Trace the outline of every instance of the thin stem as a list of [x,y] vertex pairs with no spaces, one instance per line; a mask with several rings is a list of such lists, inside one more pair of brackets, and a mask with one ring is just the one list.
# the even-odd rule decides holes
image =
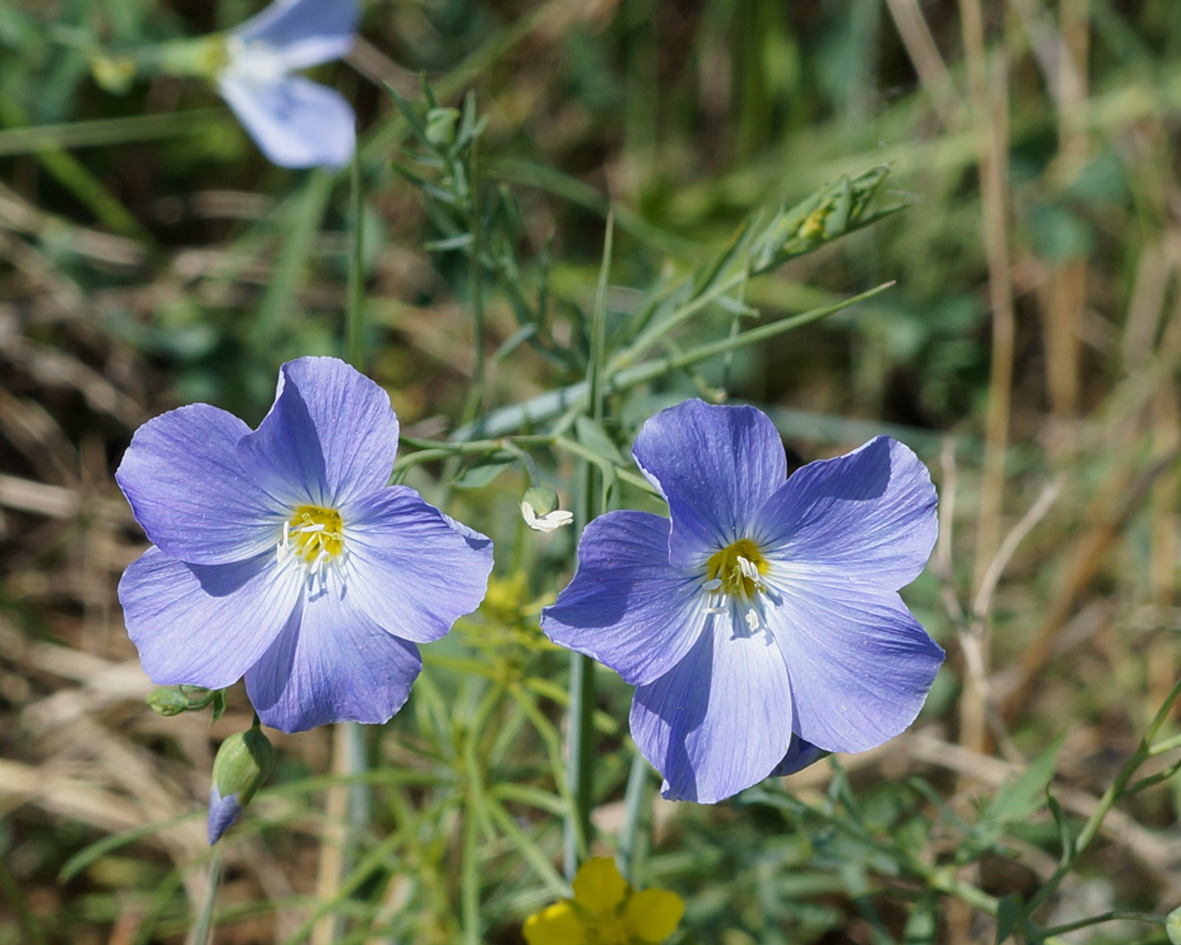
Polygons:
[[[594,661],[582,654],[572,652],[570,664],[570,694],[567,773],[573,800],[573,808],[564,828],[564,872],[571,881],[577,870],[579,857],[588,847],[591,834],[591,811],[594,799],[593,769],[594,765]],[[613,240],[613,218],[608,214],[603,252],[591,329],[591,347],[587,368],[588,413],[597,421],[603,417],[606,299]],[[583,528],[603,510],[603,499],[599,472],[594,463],[585,459],[579,472],[580,491],[578,509]]]
[[1181,679],[1179,679],[1165,699],[1134,752],[1124,764],[1100,799],[1096,808],[1078,835],[1069,856],[1065,857],[1051,877],[1031,900],[1028,909],[1029,913],[1049,899],[1077,860],[1097,835],[1107,815],[1120,798],[1124,796],[1126,786],[1138,768],[1151,755],[1153,739],[1170,714],[1174,703],[1181,694]]
[[215,848],[209,864],[209,868],[206,892],[201,911],[187,941],[191,945],[208,945],[211,939],[212,921],[215,902],[221,874],[221,866],[220,849]]
[[[322,844],[316,889],[323,900],[336,896],[354,861],[353,839],[364,832],[369,820],[370,788],[364,781],[356,780],[346,784],[334,784],[327,792],[327,809],[337,815],[331,822],[329,842]],[[359,153],[354,152],[350,170],[352,231],[351,236],[345,347],[348,362],[359,371],[364,371],[364,321],[363,188]],[[336,724],[333,733],[333,774],[343,778],[354,778],[365,773],[368,767],[364,734],[358,722]],[[343,931],[343,920],[339,914],[325,915],[313,930],[312,941],[318,945],[337,940]]]
[[1125,910],[1112,910],[1108,912],[1045,929],[1044,933],[1048,935],[1061,935],[1078,929],[1116,920],[1134,920],[1159,925],[1163,925],[1165,921],[1163,917],[1158,915]]
[[359,371],[364,371],[364,314],[363,310],[364,290],[363,188],[359,153],[354,152],[350,175],[351,187],[352,228],[351,253],[348,280],[348,305],[346,329],[346,356],[349,363]]
[[634,884],[644,850],[641,841],[648,805],[649,765],[645,758],[637,752],[633,757],[624,799],[625,808],[624,819],[619,838],[619,859],[624,877]]

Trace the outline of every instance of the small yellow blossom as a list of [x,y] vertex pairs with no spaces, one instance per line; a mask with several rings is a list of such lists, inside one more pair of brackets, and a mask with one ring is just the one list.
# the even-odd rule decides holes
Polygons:
[[677,894],[657,889],[634,891],[620,874],[610,857],[596,857],[581,865],[573,882],[574,898],[563,900],[526,919],[523,931],[528,945],[659,945],[675,930],[683,914],[685,904]]

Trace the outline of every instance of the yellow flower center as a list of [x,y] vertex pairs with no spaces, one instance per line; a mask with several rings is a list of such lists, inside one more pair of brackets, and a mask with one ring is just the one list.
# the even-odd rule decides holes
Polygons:
[[279,547],[280,560],[294,557],[309,566],[313,574],[344,553],[343,519],[338,511],[305,504],[295,509],[290,520],[284,523],[282,540]]
[[707,576],[706,587],[711,593],[726,594],[748,601],[752,600],[756,592],[766,589],[761,579],[769,569],[769,565],[754,542],[744,538],[715,553],[707,562]]

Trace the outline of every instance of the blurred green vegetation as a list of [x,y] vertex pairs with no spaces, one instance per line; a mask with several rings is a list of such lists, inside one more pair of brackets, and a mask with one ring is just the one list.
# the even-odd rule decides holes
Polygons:
[[[890,167],[877,207],[908,207],[743,285],[746,328],[897,281],[867,303],[612,398],[605,434],[624,455],[638,424],[658,406],[717,388],[767,408],[802,461],[890,432],[920,451],[942,489],[944,539],[927,572],[904,596],[950,657],[913,735],[710,808],[656,804],[636,882],[677,890],[689,904],[680,943],[994,942],[997,924],[949,890],[951,876],[1011,904],[1054,874],[1062,822],[1077,829],[1133,748],[1178,674],[1177,481],[1181,331],[1178,122],[1181,117],[1181,8],[1173,1],[672,0],[384,0],[366,3],[359,46],[347,61],[315,70],[358,108],[364,200],[368,369],[389,390],[406,435],[441,440],[466,420],[475,367],[472,254],[453,239],[464,230],[402,172],[434,178],[389,86],[421,112],[423,72],[443,105],[462,109],[467,95],[486,122],[476,150],[477,182],[505,264],[478,275],[485,317],[483,414],[582,380],[583,368],[553,351],[584,349],[609,208],[616,225],[607,330],[624,339],[636,312],[720,254],[744,219],[762,220],[843,176]],[[0,0],[0,944],[181,941],[205,890],[204,801],[215,742],[250,723],[242,692],[210,733],[204,718],[154,718],[113,595],[118,574],[144,545],[109,476],[138,423],[179,403],[205,399],[257,423],[270,401],[277,365],[300,354],[342,353],[351,218],[348,176],[269,167],[213,91],[193,81],[135,75],[120,95],[94,81],[93,57],[233,26],[259,7],[249,0]],[[474,464],[452,491],[444,463],[420,463],[406,481],[498,540],[498,573],[483,609],[434,646],[408,707],[386,728],[365,732],[372,761],[367,824],[349,834],[333,807],[329,732],[280,739],[277,773],[225,845],[218,942],[348,941],[517,943],[523,916],[560,896],[562,657],[537,630],[537,613],[566,575],[573,534],[533,537],[515,511],[527,477]],[[1038,918],[1058,925],[1118,907],[1163,915],[1181,900],[1176,778],[1128,800]],[[596,825],[608,849],[618,834],[630,761],[626,686],[600,672]],[[727,334],[735,312],[714,304],[655,349],[673,354]],[[1066,733],[1053,761],[1061,823],[1044,810],[1040,787],[1016,776]],[[1071,941],[1164,942],[1159,927],[1115,923]],[[539,451],[540,477],[568,498],[574,464],[564,452]],[[517,336],[523,304],[546,309],[555,346]],[[345,835],[351,850],[343,880],[324,864]],[[622,505],[659,508],[625,484]]]

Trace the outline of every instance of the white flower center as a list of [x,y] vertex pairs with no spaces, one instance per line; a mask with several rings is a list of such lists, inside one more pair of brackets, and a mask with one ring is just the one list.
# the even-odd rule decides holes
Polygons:
[[271,44],[257,40],[244,40],[240,36],[230,35],[225,39],[225,50],[228,61],[226,68],[241,78],[263,85],[274,84],[290,72],[283,60]]

